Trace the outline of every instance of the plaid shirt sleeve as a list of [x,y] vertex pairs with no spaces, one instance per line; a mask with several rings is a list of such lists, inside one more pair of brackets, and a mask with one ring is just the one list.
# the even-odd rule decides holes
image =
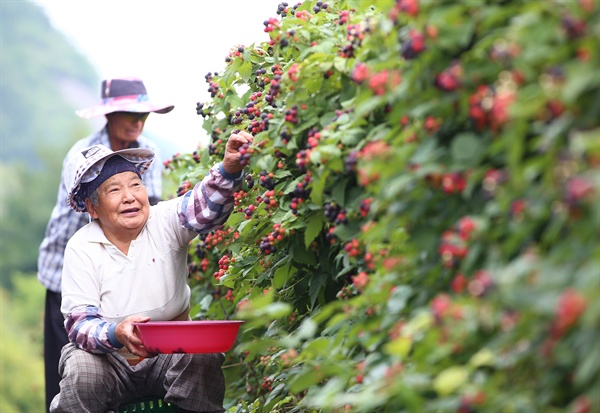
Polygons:
[[98,307],[92,306],[79,306],[67,315],[64,323],[70,342],[74,343],[77,347],[91,353],[103,354],[118,350],[124,346],[116,340],[115,331],[117,324],[108,322],[100,316]]
[[226,172],[220,162],[212,167],[202,181],[196,184],[192,189],[182,196],[181,202],[179,204],[179,215],[181,225],[187,229],[199,233],[206,233],[220,228],[225,222],[233,210],[234,202],[233,194],[241,188],[243,172],[233,175]]

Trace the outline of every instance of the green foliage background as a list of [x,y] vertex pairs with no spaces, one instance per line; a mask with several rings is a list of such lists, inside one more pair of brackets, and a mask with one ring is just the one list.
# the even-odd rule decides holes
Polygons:
[[600,409],[600,327],[599,172],[600,140],[599,7],[591,1],[380,1],[374,3],[348,0],[328,3],[308,1],[297,7],[281,5],[279,17],[264,22],[269,39],[261,44],[233,45],[222,71],[205,75],[213,98],[199,105],[205,128],[213,137],[210,147],[171,159],[170,172],[181,194],[205,174],[208,167],[221,158],[225,140],[235,129],[247,129],[256,136],[247,170],[251,179],[236,196],[236,210],[223,229],[200,239],[190,247],[195,317],[240,318],[247,321],[227,362],[229,412],[532,412],[595,411]]
[[90,124],[74,116],[75,106],[70,91],[74,86],[96,96],[99,82],[98,76],[87,60],[58,32],[54,29],[41,9],[30,1],[1,1],[0,6],[0,234],[0,372],[0,411],[4,413],[43,412],[45,404],[42,342],[44,299],[45,290],[36,278],[38,248],[43,238],[46,225],[55,202],[63,156],[72,143],[91,132]]

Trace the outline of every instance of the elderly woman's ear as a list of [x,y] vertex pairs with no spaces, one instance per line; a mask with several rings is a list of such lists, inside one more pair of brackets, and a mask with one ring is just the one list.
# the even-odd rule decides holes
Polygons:
[[98,214],[96,210],[96,205],[89,199],[91,198],[86,198],[85,201],[85,203],[87,211],[89,214],[93,219],[97,219],[98,218]]

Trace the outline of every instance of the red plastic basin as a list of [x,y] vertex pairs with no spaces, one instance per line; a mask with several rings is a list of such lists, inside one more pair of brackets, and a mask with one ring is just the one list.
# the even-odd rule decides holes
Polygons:
[[233,346],[240,327],[244,321],[236,320],[205,320],[201,321],[169,321],[138,323],[132,323],[136,326],[144,346],[149,351],[155,353],[216,353],[229,351]]

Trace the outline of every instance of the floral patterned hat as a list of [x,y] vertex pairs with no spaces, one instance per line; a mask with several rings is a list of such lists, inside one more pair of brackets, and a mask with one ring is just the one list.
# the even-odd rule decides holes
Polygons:
[[101,172],[104,165],[108,159],[114,156],[120,156],[134,165],[140,173],[140,176],[144,174],[151,164],[154,158],[154,153],[151,149],[137,148],[124,149],[114,152],[105,146],[97,144],[72,154],[69,158],[65,167],[65,171],[64,182],[69,194],[67,199],[72,209],[78,212],[86,212],[85,200],[78,196],[82,183],[88,183],[94,180]]
[[92,107],[79,110],[76,112],[78,116],[88,119],[114,112],[120,111],[141,113],[152,112],[164,114],[169,112],[175,107],[172,105],[159,103],[150,101],[144,84],[140,79],[134,78],[117,78],[103,81],[101,87],[101,102],[97,105]]

